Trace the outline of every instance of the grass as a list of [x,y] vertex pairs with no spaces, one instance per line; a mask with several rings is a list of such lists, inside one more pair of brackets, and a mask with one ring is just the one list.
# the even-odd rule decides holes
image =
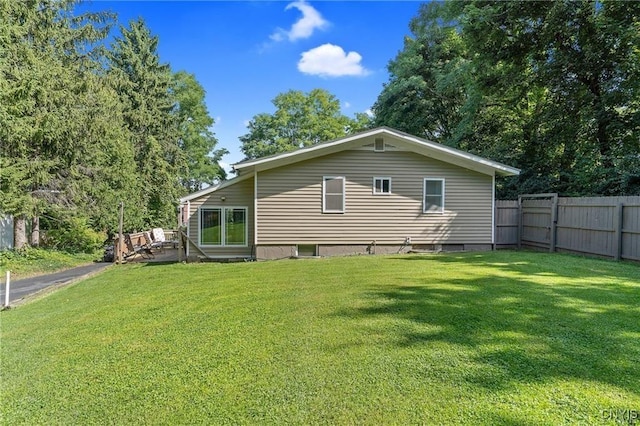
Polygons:
[[8,424],[451,424],[615,424],[605,417],[614,410],[640,410],[640,266],[547,253],[490,252],[423,256],[377,256],[232,264],[124,265],[20,307],[0,314],[2,337],[1,356],[2,422]]
[[90,263],[101,257],[102,253],[98,252],[92,254],[80,253],[73,254],[60,251],[35,248],[29,248],[19,251],[0,251],[0,272],[4,281],[4,274],[6,270],[11,271],[12,280],[43,274],[49,273],[65,269]]

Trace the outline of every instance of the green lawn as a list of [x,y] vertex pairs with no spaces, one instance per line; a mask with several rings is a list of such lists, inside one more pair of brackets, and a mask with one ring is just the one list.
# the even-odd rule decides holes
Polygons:
[[420,256],[370,256],[231,264],[124,265],[1,314],[1,423],[8,424],[438,424],[616,424],[614,420],[602,418],[615,410],[640,410],[640,266],[546,253],[491,252]]

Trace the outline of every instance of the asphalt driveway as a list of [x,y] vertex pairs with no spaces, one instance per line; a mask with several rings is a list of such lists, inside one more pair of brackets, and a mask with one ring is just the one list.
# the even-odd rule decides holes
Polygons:
[[[10,306],[21,301],[27,297],[49,288],[65,285],[79,280],[84,279],[101,271],[114,263],[104,263],[100,262],[69,269],[55,273],[17,280],[11,280],[10,285],[9,304]],[[0,286],[0,304],[4,305],[5,301],[6,287],[5,278],[4,274],[0,278],[3,282]]]

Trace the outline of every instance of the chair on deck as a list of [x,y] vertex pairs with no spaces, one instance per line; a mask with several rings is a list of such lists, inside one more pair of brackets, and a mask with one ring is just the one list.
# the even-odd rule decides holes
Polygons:
[[[140,244],[140,235],[136,233],[135,237],[131,234],[125,234],[125,244],[127,248],[127,252],[124,256],[126,260],[131,257],[134,257],[139,254],[143,258],[148,259],[155,258],[150,248],[145,244]],[[144,233],[142,237],[144,240]]]
[[148,231],[143,233],[143,234],[145,241],[145,246],[151,250],[153,249],[157,249],[161,251],[163,251],[162,241],[158,241],[153,238],[153,231],[150,232]]
[[164,231],[162,228],[153,228],[151,231],[151,237],[153,241],[152,243],[154,248],[159,248],[161,251],[164,247],[164,244],[167,242]]

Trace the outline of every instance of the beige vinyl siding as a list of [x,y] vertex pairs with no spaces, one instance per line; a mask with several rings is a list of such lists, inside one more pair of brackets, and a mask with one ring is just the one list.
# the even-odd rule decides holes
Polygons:
[[[397,151],[374,152],[370,150],[351,150],[325,156],[280,168],[259,172],[257,185],[258,197],[258,244],[355,244],[368,243],[374,240],[379,244],[398,244],[411,236],[413,244],[449,243],[453,244],[492,243],[492,177],[409,152]],[[345,213],[322,213],[322,176],[345,176]],[[423,213],[424,178],[445,179],[445,213]],[[374,195],[372,190],[373,180],[376,176],[390,177],[392,181],[392,193],[384,196]]]
[[[209,256],[214,257],[237,257],[251,256],[254,239],[254,183],[253,178],[249,178],[191,201],[190,205],[189,228],[189,237],[195,244],[199,244],[199,207],[212,208],[216,208],[243,207],[247,209],[247,246],[211,247],[201,247],[201,250]],[[220,198],[225,197],[224,201]]]

